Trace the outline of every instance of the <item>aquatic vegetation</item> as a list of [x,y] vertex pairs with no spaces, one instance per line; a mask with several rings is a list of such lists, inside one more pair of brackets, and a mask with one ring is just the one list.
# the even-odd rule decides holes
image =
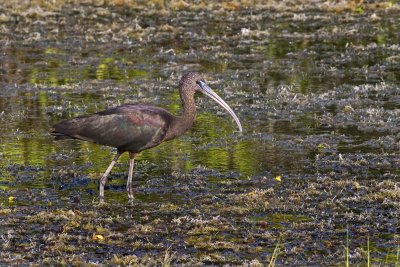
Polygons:
[[[400,127],[399,100],[399,4],[394,1],[228,1],[86,1],[86,5],[57,1],[3,1],[0,10],[0,123],[0,265],[30,265],[33,261],[40,265],[115,266],[192,266],[209,265],[278,266],[339,264],[358,265],[398,265],[400,252],[398,244]],[[97,205],[98,180],[111,151],[94,145],[74,142],[54,144],[48,133],[49,126],[59,120],[131,102],[153,103],[178,114],[176,80],[187,70],[201,71],[214,89],[226,99],[241,119],[245,132],[241,135],[233,133],[234,125],[223,119],[224,113],[206,100],[197,99],[202,109],[192,131],[186,136],[139,155],[134,181],[135,201],[127,206],[125,193],[126,156],[117,164],[106,189],[110,202],[100,209]]]

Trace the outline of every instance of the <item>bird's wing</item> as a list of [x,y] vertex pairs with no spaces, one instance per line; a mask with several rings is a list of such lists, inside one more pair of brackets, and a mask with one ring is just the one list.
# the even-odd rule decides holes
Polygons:
[[163,109],[150,106],[138,105],[124,105],[119,107],[107,110],[91,115],[80,116],[69,120],[63,121],[53,126],[53,130],[52,134],[60,139],[65,138],[74,138],[94,142],[100,144],[118,148],[123,151],[137,152],[160,144],[163,140],[173,116]]

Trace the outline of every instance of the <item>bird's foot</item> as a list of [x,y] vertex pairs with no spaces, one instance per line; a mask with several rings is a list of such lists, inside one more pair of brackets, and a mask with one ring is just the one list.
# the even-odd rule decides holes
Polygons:
[[128,192],[128,204],[132,205],[132,203],[133,205],[136,199],[134,198],[133,194],[129,194]]
[[104,199],[104,197],[100,197],[99,200],[99,201],[98,205],[101,206],[105,205],[106,203]]

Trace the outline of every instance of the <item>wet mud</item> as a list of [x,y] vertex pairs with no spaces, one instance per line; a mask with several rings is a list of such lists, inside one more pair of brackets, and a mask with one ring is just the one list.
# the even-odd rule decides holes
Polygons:
[[[0,265],[15,266],[56,265],[81,266],[267,266],[272,263],[278,266],[345,266],[347,259],[351,265],[398,266],[400,261],[399,229],[400,203],[400,31],[399,4],[394,1],[321,1],[316,3],[279,1],[266,3],[239,1],[216,3],[170,1],[90,3],[80,4],[55,2],[51,4],[5,3],[0,9],[0,230]],[[243,124],[244,134],[235,133],[235,125],[221,109],[202,97],[197,98],[199,113],[193,129],[184,136],[140,154],[135,169],[134,180],[135,202],[128,204],[125,188],[129,157],[123,156],[112,173],[105,192],[106,205],[98,205],[98,179],[113,157],[113,149],[77,141],[54,142],[48,132],[51,125],[60,120],[130,102],[152,103],[179,114],[180,105],[176,85],[182,74],[189,70],[203,72],[210,86],[233,108]]]

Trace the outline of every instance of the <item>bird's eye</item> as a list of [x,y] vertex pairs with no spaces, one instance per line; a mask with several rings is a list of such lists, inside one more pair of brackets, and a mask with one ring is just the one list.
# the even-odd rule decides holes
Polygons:
[[200,80],[196,81],[197,84],[202,87],[205,83],[203,80]]

